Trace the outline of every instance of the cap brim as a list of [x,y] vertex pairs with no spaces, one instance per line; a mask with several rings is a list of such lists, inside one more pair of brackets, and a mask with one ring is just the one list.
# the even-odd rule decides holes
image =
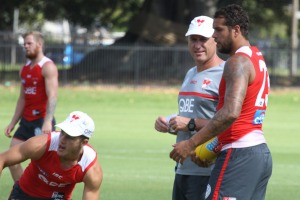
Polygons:
[[76,137],[82,135],[82,134],[68,123],[63,122],[58,124],[57,124],[54,126],[59,128],[69,135],[73,137]]
[[184,35],[187,36],[194,35],[198,35],[208,38],[212,37],[212,36],[214,32],[212,31],[204,33],[202,32],[201,34],[201,31],[197,30],[190,30]]

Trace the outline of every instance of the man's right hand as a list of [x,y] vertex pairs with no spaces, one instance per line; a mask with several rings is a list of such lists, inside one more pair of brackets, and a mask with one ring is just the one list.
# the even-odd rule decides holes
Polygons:
[[14,128],[15,127],[10,124],[5,128],[4,133],[5,135],[10,138],[12,137],[11,133]]
[[165,133],[168,132],[169,128],[166,120],[165,117],[161,117],[161,116],[157,118],[155,122],[155,128],[157,131]]
[[191,160],[196,164],[201,167],[203,167],[207,168],[211,166],[211,165],[215,163],[213,162],[211,162],[206,160],[202,161],[198,156],[197,157],[195,152],[191,154]]

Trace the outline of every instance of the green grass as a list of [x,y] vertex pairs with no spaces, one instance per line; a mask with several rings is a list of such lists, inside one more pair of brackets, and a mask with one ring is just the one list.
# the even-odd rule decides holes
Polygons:
[[[94,119],[96,126],[95,133],[90,142],[98,152],[100,162],[104,172],[104,177],[101,189],[101,200],[166,200],[171,199],[171,195],[174,173],[174,163],[169,157],[171,146],[175,141],[174,136],[159,133],[154,130],[154,121],[159,115],[166,116],[177,111],[177,89],[166,90],[116,88],[112,89],[107,87],[71,88],[65,88],[59,89],[59,96],[56,113],[57,122],[64,120],[68,113],[75,110],[80,110],[86,112]],[[265,121],[264,129],[273,158],[273,174],[269,183],[266,200],[298,199],[300,195],[299,186],[300,172],[299,147],[300,133],[299,135],[300,90],[289,91],[277,90],[272,92],[269,98],[269,107]],[[12,86],[8,87],[0,87],[1,96],[0,101],[0,123],[3,130],[11,118],[14,111],[19,91],[17,87]],[[4,169],[0,181],[0,200],[6,200],[12,186],[12,181],[8,169]],[[9,145],[10,140],[0,133],[0,151],[4,151]],[[81,199],[83,184],[78,184],[73,194],[73,200]]]

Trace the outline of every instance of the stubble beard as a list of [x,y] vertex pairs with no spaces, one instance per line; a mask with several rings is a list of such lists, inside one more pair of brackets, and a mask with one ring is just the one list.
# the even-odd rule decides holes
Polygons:
[[37,58],[38,54],[38,52],[37,48],[35,49],[31,52],[26,52],[26,58],[30,59],[31,60],[35,60],[33,59]]
[[224,41],[218,48],[218,50],[220,53],[229,54],[231,53],[232,47],[233,46],[232,43],[232,39],[229,37],[227,37]]

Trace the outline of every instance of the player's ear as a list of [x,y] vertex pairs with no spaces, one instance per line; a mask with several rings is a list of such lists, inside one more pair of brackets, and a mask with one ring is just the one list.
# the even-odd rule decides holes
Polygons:
[[86,145],[88,143],[89,139],[85,138],[82,140],[83,145]]

